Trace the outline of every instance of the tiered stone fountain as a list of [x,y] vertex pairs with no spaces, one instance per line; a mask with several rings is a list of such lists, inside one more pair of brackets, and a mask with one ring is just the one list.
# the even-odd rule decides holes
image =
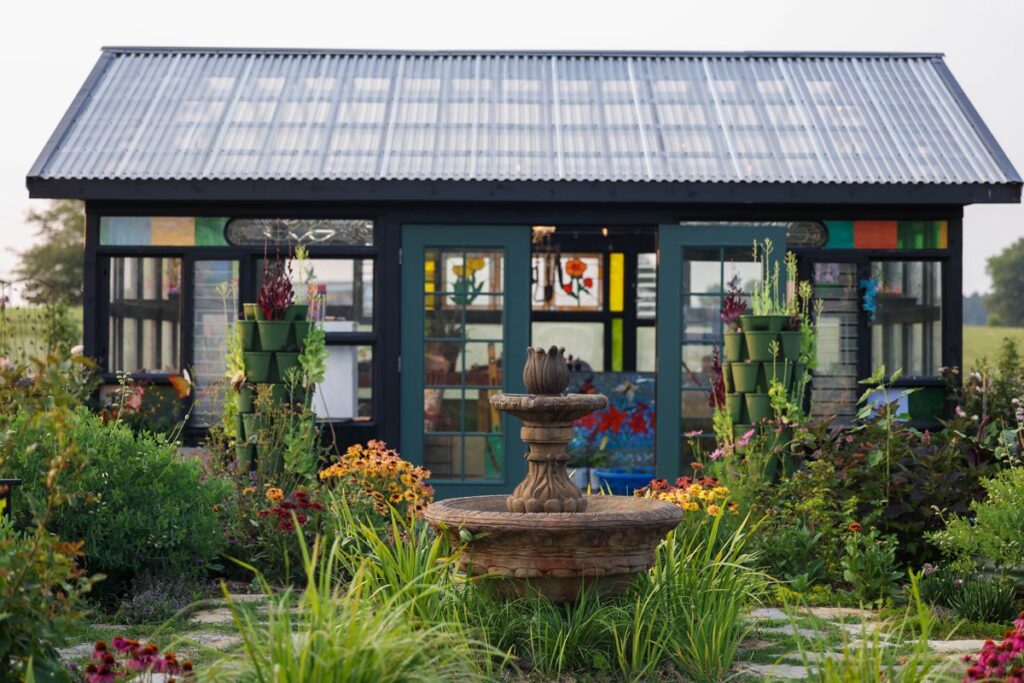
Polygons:
[[682,513],[677,507],[661,501],[627,496],[583,496],[568,476],[566,445],[571,438],[573,421],[609,404],[604,395],[562,394],[571,379],[562,348],[552,347],[548,350],[530,348],[523,378],[529,395],[497,394],[490,399],[493,407],[522,419],[521,439],[529,445],[527,475],[510,496],[493,495],[450,499],[431,504],[424,515],[432,526],[447,533],[455,545],[467,531],[472,538],[459,562],[469,575],[495,577],[494,588],[508,597],[538,592],[556,601],[575,600],[584,582],[606,595],[623,591],[633,576],[650,568],[654,562],[654,549],[663,537],[680,522]]

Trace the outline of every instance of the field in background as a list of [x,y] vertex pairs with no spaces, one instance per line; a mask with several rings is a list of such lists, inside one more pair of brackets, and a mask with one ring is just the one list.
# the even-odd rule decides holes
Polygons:
[[1012,339],[1024,350],[1024,328],[976,326],[964,326],[963,333],[963,342],[964,368],[969,370],[983,358],[987,358],[991,364],[998,357],[998,352],[1004,338],[1008,337]]
[[[0,311],[0,355],[16,361],[24,361],[45,356],[46,320],[43,307],[8,307]],[[69,308],[70,319],[77,329],[76,339],[80,342],[82,335],[82,307]]]

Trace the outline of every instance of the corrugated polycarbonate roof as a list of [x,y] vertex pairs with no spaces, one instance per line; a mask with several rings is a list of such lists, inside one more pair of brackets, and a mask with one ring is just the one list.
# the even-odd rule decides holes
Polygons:
[[859,55],[431,53],[109,48],[29,176],[47,179],[382,179],[961,184],[1019,182],[1019,178],[936,55]]

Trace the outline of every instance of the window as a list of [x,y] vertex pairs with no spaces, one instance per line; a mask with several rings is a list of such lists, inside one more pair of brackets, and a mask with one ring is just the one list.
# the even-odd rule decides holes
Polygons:
[[[373,274],[374,262],[370,259],[311,259],[306,262],[312,273],[308,283],[308,293],[322,298],[325,306],[322,316],[326,332],[373,332]],[[303,274],[295,274],[301,278]]]
[[231,220],[224,231],[227,242],[233,245],[261,246],[268,243],[294,246],[299,245],[320,246],[372,246],[374,225],[372,220],[328,219],[240,219]]
[[873,369],[883,364],[889,373],[901,368],[905,376],[937,376],[942,362],[942,340],[941,310],[942,264],[938,262],[912,261],[873,261],[871,265],[871,276],[864,294],[865,305],[871,324],[871,356]]
[[547,252],[534,254],[532,262],[532,308],[536,311],[602,311],[604,283],[603,278],[603,255],[599,253],[567,253]]
[[108,370],[135,373],[176,373],[180,371],[181,259],[162,257],[111,257],[110,262],[110,288],[108,329],[109,337]]
[[224,379],[226,368],[225,350],[228,332],[232,330],[239,304],[238,297],[238,284],[239,263],[233,260],[201,260],[195,262],[193,268],[193,331],[192,336],[193,354],[191,372],[195,388],[196,403],[192,415],[193,424],[197,426],[210,426],[220,419],[223,395],[218,384]]
[[858,321],[860,302],[856,263],[820,262],[813,264],[813,281],[815,296],[821,301],[822,310],[817,322],[817,361],[812,383],[811,411],[813,416],[823,418],[835,417],[840,424],[850,423],[856,413],[856,401],[859,394],[857,357],[858,343]]

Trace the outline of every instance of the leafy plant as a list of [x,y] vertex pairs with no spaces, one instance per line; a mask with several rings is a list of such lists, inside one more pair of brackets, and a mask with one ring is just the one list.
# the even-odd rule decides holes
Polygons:
[[970,507],[971,516],[955,515],[949,520],[946,529],[932,533],[929,537],[950,557],[971,565],[982,565],[989,563],[998,567],[1010,567],[1019,566],[1024,555],[1024,467],[1010,467],[981,482],[987,494],[985,500],[973,502]]
[[720,317],[725,329],[733,331],[739,331],[739,318],[747,311],[747,303],[743,296],[743,291],[739,284],[739,276],[737,275],[730,280],[727,286],[727,292],[722,301],[720,312]]
[[872,530],[867,533],[861,533],[858,525],[851,524],[851,532],[846,542],[845,554],[841,562],[844,580],[850,584],[854,592],[863,603],[885,604],[896,592],[902,573],[896,569],[897,565],[894,538],[880,536],[876,530]]
[[264,271],[258,295],[257,302],[266,320],[274,321],[281,320],[287,307],[293,303],[294,295],[291,279],[291,262],[277,257],[272,260],[264,258]]
[[751,308],[754,315],[787,315],[788,309],[783,289],[784,285],[781,281],[781,272],[779,262],[771,260],[775,249],[772,240],[766,238],[760,245],[756,240],[753,245],[753,260],[758,265],[760,272],[760,281],[755,287],[751,294]]
[[1013,583],[1004,578],[999,577],[993,578],[978,575],[966,577],[955,582],[955,589],[948,599],[948,605],[959,619],[976,622],[1003,623],[1011,621],[1019,611]]
[[822,558],[821,549],[824,533],[820,531],[814,532],[807,528],[798,518],[792,525],[787,524],[770,531],[763,532],[758,536],[759,560],[771,576],[789,581],[796,592],[806,592],[812,585],[826,581],[828,577],[825,562]]
[[[170,575],[203,573],[224,548],[216,510],[229,485],[223,481],[204,478],[199,462],[179,457],[176,445],[154,435],[135,435],[123,423],[106,423],[81,407],[68,415],[65,439],[74,443],[80,457],[88,463],[69,490],[75,497],[53,510],[45,527],[63,538],[81,540],[85,568],[108,575],[102,587],[106,594],[121,592],[137,574]],[[52,425],[39,422],[26,412],[11,421],[2,451],[6,470],[25,481],[18,494],[25,503],[14,510],[19,518],[41,508],[47,499],[49,463],[61,460],[64,442],[52,434]]]
[[325,332],[322,324],[318,321],[312,321],[305,339],[303,348],[298,355],[299,383],[302,387],[308,390],[312,389],[317,385],[322,384],[325,378],[328,353],[327,353]]
[[161,623],[175,616],[191,604],[204,597],[204,584],[195,577],[187,574],[170,576],[165,575],[153,577],[144,575],[137,576],[132,584],[129,597],[120,604],[117,613],[120,623],[131,624],[144,624]]

